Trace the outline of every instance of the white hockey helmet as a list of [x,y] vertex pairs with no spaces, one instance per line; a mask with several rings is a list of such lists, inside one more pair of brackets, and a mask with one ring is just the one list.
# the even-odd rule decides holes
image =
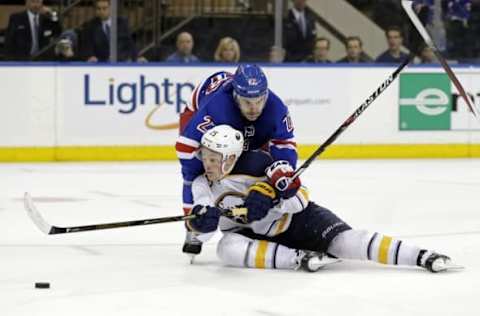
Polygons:
[[226,175],[233,169],[234,163],[226,171],[225,167],[225,163],[230,156],[235,155],[235,163],[242,153],[244,144],[244,140],[243,136],[241,132],[233,128],[228,125],[218,125],[205,132],[201,139],[201,145],[209,149],[222,155],[222,172]]

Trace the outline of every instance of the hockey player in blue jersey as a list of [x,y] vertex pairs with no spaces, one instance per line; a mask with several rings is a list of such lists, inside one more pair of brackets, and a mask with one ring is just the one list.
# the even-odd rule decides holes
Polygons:
[[[217,254],[226,265],[238,267],[284,269],[302,269],[313,272],[340,259],[368,260],[384,264],[395,265],[418,266],[433,272],[438,272],[450,269],[461,269],[461,266],[454,265],[449,257],[408,243],[381,233],[375,233],[364,230],[353,229],[331,211],[309,200],[306,188],[302,186],[295,195],[283,199],[268,181],[272,159],[266,152],[258,151],[242,152],[243,146],[242,133],[226,125],[219,125],[206,132],[201,139],[201,157],[205,172],[194,180],[192,185],[194,201],[192,213],[198,216],[186,222],[191,230],[198,233],[198,238],[207,241],[219,227],[223,234],[217,246]],[[247,212],[240,217],[235,218],[222,216],[220,209],[237,209],[242,206]]]
[[[176,150],[182,166],[183,186],[183,207],[185,213],[190,213],[192,206],[192,199],[191,182],[204,171],[198,152],[201,138],[206,131],[217,125],[227,124],[242,132],[245,139],[244,146],[245,151],[263,148],[270,153],[274,161],[284,161],[284,163],[273,166],[271,179],[272,185],[277,186],[277,182],[292,176],[297,162],[296,144],[294,140],[293,125],[287,108],[277,95],[268,88],[267,78],[259,66],[246,64],[239,66],[233,76],[221,72],[213,75],[193,94],[197,110],[181,132],[176,144]],[[194,234],[187,231],[187,237],[183,248],[184,252],[193,255],[201,252],[201,242],[196,239]],[[279,193],[283,196],[290,196],[295,194],[301,184],[298,178],[288,187]]]
[[205,104],[207,99],[213,96],[215,91],[216,91],[226,82],[233,78],[233,74],[229,72],[225,71],[220,71],[214,73],[208,77],[202,82],[198,85],[195,88],[191,95],[190,101],[186,105],[183,111],[180,115],[179,126],[180,134],[184,130],[186,126],[191,119],[194,114],[198,111],[200,104]]

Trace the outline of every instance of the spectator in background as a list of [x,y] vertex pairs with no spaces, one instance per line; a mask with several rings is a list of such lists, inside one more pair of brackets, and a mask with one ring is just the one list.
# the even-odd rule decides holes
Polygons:
[[269,53],[269,62],[272,63],[281,63],[284,61],[285,57],[285,49],[276,46],[272,46]]
[[230,37],[223,37],[219,42],[214,54],[214,61],[219,62],[232,62],[237,63],[240,59],[240,47],[237,41]]
[[469,32],[469,21],[471,9],[471,0],[449,0],[447,3],[447,13],[448,25],[447,29],[448,47],[448,54],[450,58],[458,59],[471,57],[472,45],[469,40],[468,36]]
[[[442,52],[446,50],[446,34],[444,22],[444,15],[442,5],[443,0],[414,0],[413,7],[414,10],[417,14],[420,20],[424,25],[431,36],[438,49]],[[415,42],[412,48],[419,47],[417,46],[424,41],[421,39],[420,35],[415,33]]]
[[314,46],[312,55],[308,56],[305,60],[305,62],[314,63],[331,63],[331,62],[328,57],[330,49],[330,40],[324,37],[320,37],[315,40],[315,44]]
[[480,0],[473,0],[472,3],[472,7],[469,22],[469,40],[472,44],[472,50],[471,54],[475,62],[480,62],[480,40],[478,39],[480,32]]
[[340,63],[364,63],[373,61],[363,51],[363,44],[361,40],[358,36],[351,36],[347,38],[345,44],[346,52],[346,56],[336,62]]
[[433,10],[432,9],[435,0],[414,0],[413,4],[413,8],[417,15],[419,19],[425,26],[431,23],[432,19]]
[[393,26],[388,28],[385,32],[386,37],[388,46],[388,49],[383,53],[377,57],[376,62],[383,63],[401,63],[407,58],[407,54],[402,52],[401,50],[403,43],[403,38],[402,33],[400,27]]
[[293,7],[288,12],[287,19],[284,24],[285,44],[286,54],[285,61],[296,62],[304,61],[312,52],[316,35],[315,19],[313,15],[306,7],[306,0],[293,0]]
[[425,44],[422,44],[419,50],[420,63],[423,64],[429,64],[438,63],[438,62],[433,51],[429,46],[424,43]]
[[[8,26],[6,31],[5,46],[7,59],[12,60],[31,60],[36,58],[37,54],[50,44],[51,41],[61,33],[61,25],[59,24],[57,14],[48,7],[43,5],[43,0],[25,0],[25,6],[26,10],[22,12],[10,15]],[[43,59],[50,59],[51,54],[47,54]]]
[[[95,9],[96,17],[86,22],[83,27],[82,44],[82,53],[88,62],[106,62],[110,60],[110,31],[111,27],[110,6],[110,0],[95,0]],[[137,55],[136,47],[130,32],[127,19],[123,17],[118,17],[117,22],[117,61],[132,61],[145,62],[146,59]]]
[[183,32],[178,35],[176,41],[176,46],[177,50],[174,53],[167,57],[166,62],[173,62],[184,63],[197,62],[200,60],[196,56],[192,54],[193,49],[194,45],[194,41],[192,35],[187,32]]

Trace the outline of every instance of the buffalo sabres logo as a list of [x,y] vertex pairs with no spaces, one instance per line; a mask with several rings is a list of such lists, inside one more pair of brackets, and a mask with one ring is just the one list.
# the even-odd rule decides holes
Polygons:
[[246,194],[241,192],[233,191],[227,191],[220,195],[216,200],[214,205],[221,208],[225,210],[231,210],[233,213],[230,219],[238,223],[243,224],[247,224],[246,218],[246,214],[235,213],[235,209],[237,209],[237,212],[244,207],[244,201]]

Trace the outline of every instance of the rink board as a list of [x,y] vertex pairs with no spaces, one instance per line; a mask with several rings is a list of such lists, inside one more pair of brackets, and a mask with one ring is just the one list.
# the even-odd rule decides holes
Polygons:
[[[42,64],[34,66],[2,64],[0,68],[0,81],[4,113],[0,118],[0,161],[64,161],[87,160],[154,160],[177,159],[173,147],[178,131],[178,114],[189,100],[192,89],[208,74],[226,68],[222,65],[168,66],[158,64],[142,65],[70,65]],[[419,68],[414,67],[406,70],[337,140],[321,157],[330,158],[480,157],[480,127],[440,67]],[[300,157],[305,158],[333,133],[338,127],[388,76],[395,68],[370,65],[365,67],[347,67],[343,66],[309,67],[303,65],[265,66],[271,89],[282,98],[289,107],[294,123]],[[462,66],[453,68],[478,108],[480,101],[480,68]]]

